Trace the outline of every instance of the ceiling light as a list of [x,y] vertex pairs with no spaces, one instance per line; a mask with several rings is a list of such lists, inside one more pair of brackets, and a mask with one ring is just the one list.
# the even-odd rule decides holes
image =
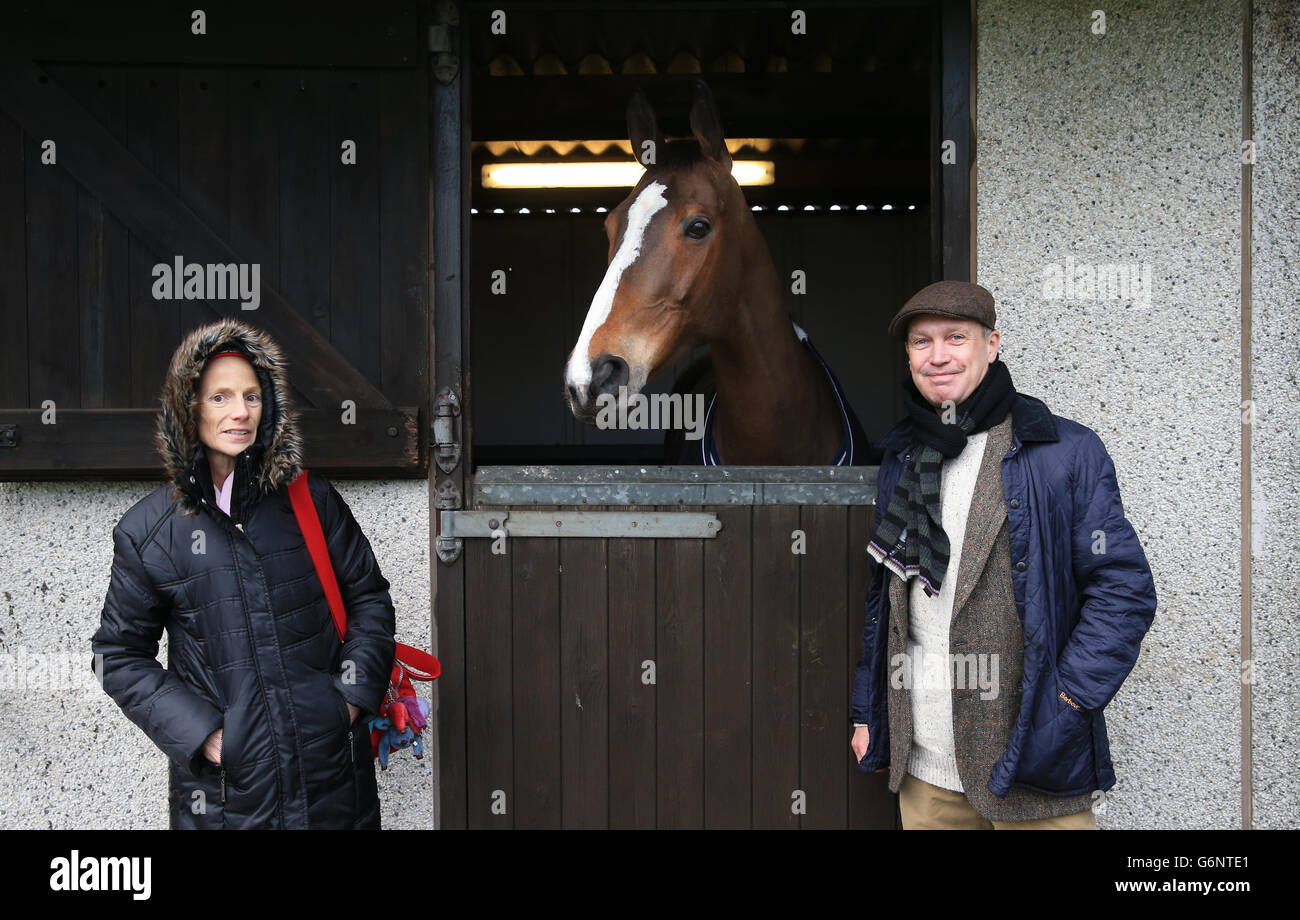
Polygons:
[[[575,188],[634,187],[646,170],[637,162],[529,162],[487,164],[482,167],[481,178],[483,188]],[[770,185],[774,183],[774,161],[739,160],[733,162],[732,175],[741,186]]]

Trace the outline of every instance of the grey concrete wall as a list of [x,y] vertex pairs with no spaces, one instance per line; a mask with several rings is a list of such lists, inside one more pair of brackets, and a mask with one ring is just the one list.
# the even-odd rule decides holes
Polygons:
[[1296,704],[1300,642],[1300,572],[1296,557],[1300,542],[1300,460],[1296,406],[1300,400],[1300,161],[1300,6],[1292,0],[1256,0],[1252,78],[1257,161],[1252,169],[1252,338],[1254,422],[1252,429],[1252,604],[1253,622],[1252,749],[1254,757],[1254,827],[1300,827],[1300,775],[1294,766],[1300,746],[1300,708]]
[[[158,485],[150,482],[66,483],[0,483],[0,634],[0,688],[0,829],[92,828],[167,829],[167,757],[123,714],[90,673],[90,638],[99,624],[113,556],[111,531],[124,512]],[[427,482],[421,481],[336,481],[336,485],[371,543],[384,576],[391,582],[399,642],[430,649],[430,609]],[[426,730],[426,755],[419,761],[406,751],[393,755],[388,771],[378,772],[383,823],[386,828],[432,828],[436,734]],[[416,685],[421,698],[429,699],[429,683]],[[166,664],[165,633],[159,658]]]
[[[977,9],[977,276],[997,299],[1004,358],[1018,388],[1098,432],[1113,457],[1125,507],[1152,564],[1160,606],[1135,670],[1106,712],[1118,782],[1098,812],[1102,828],[1233,828],[1241,825],[1241,325],[1240,290],[1242,7],[1238,0],[1032,3],[1024,0],[980,0]],[[1257,118],[1272,161],[1256,171],[1256,227],[1270,226],[1256,241],[1255,391],[1262,419],[1255,428],[1255,620],[1258,681],[1255,685],[1256,826],[1300,827],[1296,777],[1285,768],[1297,750],[1296,710],[1286,705],[1295,674],[1297,566],[1297,468],[1294,447],[1296,352],[1276,346],[1296,339],[1296,31],[1275,26],[1286,1],[1263,0],[1256,71]],[[1115,299],[1077,288],[1069,297],[1045,284],[1071,258],[1079,281],[1085,266],[1136,263],[1151,270],[1150,296],[1132,288]],[[1106,10],[1106,33],[1093,34],[1092,10]]]

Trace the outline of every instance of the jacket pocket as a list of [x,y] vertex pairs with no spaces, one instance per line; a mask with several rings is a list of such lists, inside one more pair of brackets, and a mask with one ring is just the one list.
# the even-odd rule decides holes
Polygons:
[[243,726],[241,717],[246,713],[244,707],[228,707],[224,713],[223,718],[220,767],[225,775],[228,788],[239,774],[239,763]]
[[352,722],[347,709],[347,701],[336,691],[342,710],[345,743],[348,748],[348,758],[346,762],[349,776],[351,811],[347,826],[354,829],[360,818],[359,797],[360,781],[358,777],[359,761],[357,750],[358,740],[364,723],[359,714],[356,723]]
[[336,709],[340,711],[340,717],[345,735],[350,728],[351,719],[346,698],[331,684],[331,691],[335,699]]
[[1037,790],[1060,795],[1090,793],[1096,786],[1096,775],[1091,712],[1076,708],[1068,702],[1058,687],[1049,710],[1055,714],[1043,724],[1032,725],[1024,743],[1016,770],[1015,782]]

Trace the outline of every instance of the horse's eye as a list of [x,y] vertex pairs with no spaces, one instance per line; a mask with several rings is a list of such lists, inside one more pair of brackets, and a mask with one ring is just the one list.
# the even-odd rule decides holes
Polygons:
[[709,222],[703,219],[695,219],[689,223],[686,229],[686,235],[694,239],[701,239],[708,235],[711,229]]

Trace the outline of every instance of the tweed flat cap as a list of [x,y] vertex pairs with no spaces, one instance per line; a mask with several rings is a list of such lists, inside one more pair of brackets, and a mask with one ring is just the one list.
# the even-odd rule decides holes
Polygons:
[[906,338],[909,319],[919,314],[934,314],[974,320],[990,328],[995,328],[996,316],[993,297],[988,290],[977,284],[959,281],[946,280],[933,283],[921,289],[906,302],[890,322],[888,329],[890,335],[900,339]]

